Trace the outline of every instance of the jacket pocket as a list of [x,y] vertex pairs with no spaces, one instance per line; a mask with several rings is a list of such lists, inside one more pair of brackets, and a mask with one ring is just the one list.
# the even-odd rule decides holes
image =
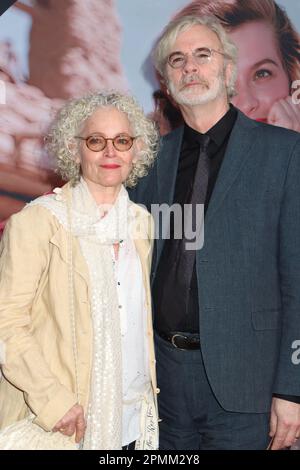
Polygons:
[[255,330],[275,330],[280,327],[280,323],[281,309],[264,309],[266,310],[252,311],[252,325]]

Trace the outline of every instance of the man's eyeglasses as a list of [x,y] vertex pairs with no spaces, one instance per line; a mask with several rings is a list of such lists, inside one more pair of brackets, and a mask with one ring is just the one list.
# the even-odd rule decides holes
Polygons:
[[[212,55],[216,53],[220,54],[228,58],[230,57],[228,55],[220,51],[210,48],[203,47],[195,49],[192,53],[193,58],[196,63],[200,65],[206,64],[211,61]],[[183,68],[186,64],[188,59],[189,54],[180,52],[175,52],[170,54],[167,61],[170,66],[175,69]]]
[[134,140],[138,137],[132,137],[126,134],[120,134],[112,138],[107,138],[100,134],[94,134],[87,137],[76,136],[74,137],[78,139],[85,140],[87,146],[91,151],[96,152],[102,151],[106,146],[108,140],[111,140],[113,145],[115,149],[122,152],[128,150],[132,147]]

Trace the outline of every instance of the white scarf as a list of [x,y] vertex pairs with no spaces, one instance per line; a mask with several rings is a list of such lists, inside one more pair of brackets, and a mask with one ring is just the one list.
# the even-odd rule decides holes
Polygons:
[[[132,204],[124,187],[122,186],[115,203],[103,218],[103,212],[97,205],[83,179],[71,191],[71,232],[79,241],[83,256],[89,269],[91,289],[91,305],[93,325],[93,360],[92,365],[89,404],[87,412],[87,425],[82,449],[105,450],[122,449],[122,358],[120,324],[117,290],[115,280],[112,253],[112,245],[128,237],[133,216],[130,210]],[[66,200],[62,197],[62,189],[57,188],[54,195],[39,198],[34,203],[41,204],[52,212],[68,232],[69,230],[68,212]]]

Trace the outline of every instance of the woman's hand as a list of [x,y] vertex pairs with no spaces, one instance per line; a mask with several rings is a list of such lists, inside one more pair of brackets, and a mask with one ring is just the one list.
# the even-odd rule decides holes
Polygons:
[[58,431],[67,436],[72,436],[76,432],[75,440],[78,444],[84,436],[86,425],[84,417],[84,411],[81,405],[76,404],[65,414],[61,420],[59,420],[53,429],[54,433]]
[[281,99],[274,104],[271,109],[268,116],[267,123],[271,124],[289,129],[300,132],[300,104],[293,103],[292,97],[288,96],[287,98]]

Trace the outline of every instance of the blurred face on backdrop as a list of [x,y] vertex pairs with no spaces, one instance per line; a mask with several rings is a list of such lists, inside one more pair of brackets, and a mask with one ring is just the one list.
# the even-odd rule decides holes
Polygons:
[[132,137],[135,137],[132,130],[126,114],[113,107],[105,107],[97,109],[90,118],[85,122],[81,131],[78,135],[80,136],[79,153],[77,159],[80,164],[82,175],[92,193],[99,190],[99,187],[103,189],[112,188],[119,189],[130,173],[136,152],[136,144]]
[[[224,61],[224,56],[218,52],[222,52],[222,47],[217,35],[207,27],[202,25],[194,25],[187,30],[180,33],[179,34],[168,55],[168,61],[166,65],[166,76],[168,89],[174,100],[181,106],[195,106],[202,105],[219,100],[227,101],[226,85],[229,72],[228,66],[226,67]],[[205,57],[212,50],[210,58]]]
[[238,77],[236,85],[237,95],[232,100],[233,104],[246,114],[249,117],[257,120],[270,121],[270,113],[274,104],[280,100],[285,98],[290,94],[289,79],[287,73],[283,65],[281,56],[272,27],[263,22],[253,21],[240,26],[228,33],[237,46],[239,54],[238,59]]

